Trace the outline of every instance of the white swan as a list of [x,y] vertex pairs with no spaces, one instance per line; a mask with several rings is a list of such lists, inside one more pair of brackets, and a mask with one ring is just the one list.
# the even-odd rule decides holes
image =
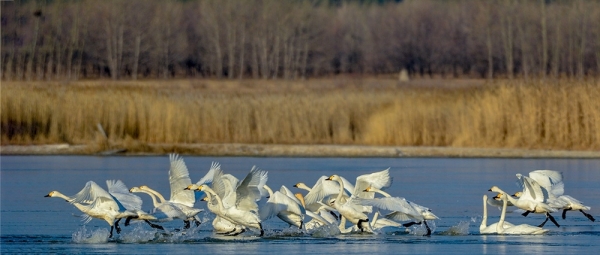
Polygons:
[[204,210],[200,209],[194,208],[195,198],[194,190],[185,189],[191,185],[191,181],[187,167],[183,159],[176,154],[169,154],[170,164],[169,175],[170,189],[171,191],[169,200],[166,200],[163,195],[145,185],[138,187],[142,190],[145,190],[157,196],[161,201],[161,203],[171,203],[182,211],[187,217],[184,221],[186,229],[190,227],[190,221],[194,221],[197,227],[201,223],[197,215]]
[[[335,174],[326,179],[329,181],[337,181],[340,186],[336,199],[330,202],[331,206],[337,210],[344,218],[357,226],[362,231],[373,232],[369,223],[369,219],[365,212],[370,212],[370,208],[356,204],[352,199],[356,197],[363,198],[373,198],[375,193],[365,192],[361,192],[369,187],[382,188],[391,186],[392,179],[389,175],[389,167],[388,169],[378,172],[362,175],[357,177],[355,187],[351,197],[344,202],[342,200],[344,192],[344,183],[341,177]],[[339,227],[342,231],[346,228],[341,224],[345,224],[343,219]]]
[[241,225],[234,223],[231,221],[220,216],[219,217],[220,211],[219,213],[220,208],[216,199],[216,197],[211,195],[211,193],[206,193],[206,196],[202,200],[207,202],[207,207],[210,211],[216,215],[212,223],[214,231],[218,234],[227,235],[237,235],[245,231],[245,227]]
[[503,201],[503,207],[500,219],[496,226],[496,230],[498,234],[520,235],[535,234],[543,234],[549,231],[540,227],[537,227],[526,224],[522,224],[514,226],[506,227],[505,225],[505,221],[506,209],[509,195],[505,194],[501,194],[501,198]]
[[230,189],[231,182],[226,180],[220,169],[216,170],[212,184],[213,188],[208,187],[208,185],[200,185],[197,189],[204,192],[208,195],[213,196],[216,202],[218,210],[215,210],[215,214],[230,221],[250,228],[254,228],[260,230],[260,236],[264,235],[261,221],[258,215],[258,206],[256,202],[261,199],[263,187],[268,179],[267,172],[261,170],[253,166],[250,172],[234,190]]
[[142,189],[138,187],[132,187],[128,192],[137,193],[145,193],[149,195],[153,201],[154,209],[153,208],[149,214],[156,218],[153,220],[145,220],[151,227],[163,230],[165,229],[163,227],[152,223],[149,221],[160,222],[167,222],[171,221],[175,219],[187,220],[188,218],[186,214],[178,207],[173,203],[167,201],[163,202],[158,201],[155,194],[147,190]]
[[593,216],[585,212],[586,210],[590,210],[591,208],[585,205],[580,201],[568,195],[564,195],[564,185],[562,172],[557,171],[553,170],[536,170],[529,173],[529,177],[533,179],[537,182],[543,187],[547,189],[550,194],[554,197],[556,201],[550,205],[555,208],[563,210],[562,214],[562,218],[565,219],[567,211],[574,210],[572,211],[578,210],[591,221],[594,222],[595,220]]
[[313,212],[309,210],[306,210],[306,206],[305,202],[304,197],[301,193],[297,193],[293,195],[299,200],[301,205],[305,210],[307,216],[311,217],[311,220],[304,224],[306,230],[312,230],[324,226],[336,223],[338,219],[337,216],[330,214],[331,210],[335,210],[334,209],[324,204],[322,204],[321,208],[317,208],[317,212]]
[[[483,195],[483,215],[479,230],[480,230],[480,234],[494,234],[498,233],[497,228],[498,222],[492,224],[488,226],[487,223],[488,212],[487,211],[488,198],[487,195]],[[503,225],[504,228],[512,227],[514,226],[512,223],[508,222],[504,222]],[[504,208],[500,210],[504,210],[507,208],[503,207]]]
[[109,238],[113,237],[113,229],[116,228],[118,233],[120,233],[120,228],[115,220],[118,219],[137,216],[136,212],[129,211],[116,199],[93,181],[88,181],[83,189],[75,195],[71,197],[65,195],[57,191],[52,191],[44,197],[57,197],[65,199],[72,204],[82,212],[84,213],[83,218],[84,224],[88,223],[93,218],[105,220],[110,226],[110,233]]
[[515,206],[526,211],[521,215],[526,216],[531,212],[546,215],[546,220],[538,226],[542,228],[549,218],[557,227],[561,227],[556,221],[552,215],[549,214],[552,212],[556,212],[556,210],[546,203],[547,195],[544,195],[544,189],[534,180],[528,177],[517,174],[517,176],[523,188],[522,195],[519,199],[515,199],[508,195],[508,193],[502,190],[498,187],[494,186],[487,191],[502,193],[507,195],[508,200]]
[[[369,187],[364,190],[364,192],[378,193],[384,196],[383,198],[363,199],[359,200],[361,204],[373,206],[381,209],[393,211],[384,217],[388,219],[403,221],[413,220],[416,222],[413,222],[402,224],[403,227],[409,227],[415,224],[419,224],[424,223],[427,230],[427,235],[431,235],[431,230],[426,221],[427,220],[433,220],[440,219],[434,214],[433,214],[429,208],[413,203],[401,197],[393,197],[388,193],[373,187]],[[376,212],[375,216],[377,216]]]
[[286,187],[282,185],[281,191],[273,192],[271,188],[264,184],[262,188],[266,189],[269,194],[269,198],[266,203],[260,208],[259,213],[261,220],[266,220],[276,216],[291,226],[295,226],[302,230],[304,221],[305,209],[300,204],[296,197],[290,196],[287,195],[288,191]]

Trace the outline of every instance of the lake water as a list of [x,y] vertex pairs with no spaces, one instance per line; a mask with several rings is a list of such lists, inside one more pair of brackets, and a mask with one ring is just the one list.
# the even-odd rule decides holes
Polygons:
[[[564,221],[558,212],[554,214],[562,227],[558,228],[549,222],[545,227],[551,232],[540,236],[517,236],[479,235],[482,210],[482,194],[495,195],[487,191],[494,184],[509,192],[517,191],[515,173],[525,174],[534,169],[550,169],[563,171],[566,193],[592,207],[589,213],[600,219],[600,159],[485,159],[437,158],[334,158],[204,157],[184,156],[193,183],[202,177],[209,168],[212,161],[221,162],[223,171],[241,178],[255,165],[269,172],[269,185],[276,190],[283,184],[295,192],[301,191],[291,186],[298,182],[304,182],[311,186],[322,175],[338,174],[352,181],[359,175],[390,168],[393,184],[386,191],[394,196],[399,196],[428,207],[442,219],[435,221],[433,236],[427,237],[417,235],[422,229],[416,226],[409,228],[409,233],[404,229],[387,228],[376,234],[341,234],[312,236],[293,230],[276,218],[264,222],[265,238],[255,238],[249,232],[234,238],[222,238],[212,233],[212,215],[208,212],[202,213],[203,224],[184,233],[171,231],[171,235],[161,235],[145,224],[122,225],[123,231],[110,239],[106,239],[109,227],[104,221],[94,219],[84,226],[78,216],[81,212],[61,199],[43,197],[54,189],[68,195],[75,194],[91,179],[104,187],[106,179],[121,179],[128,187],[147,185],[169,195],[168,172],[169,159],[167,155],[136,157],[56,156],[1,156],[1,253],[49,253],[70,254],[74,253],[187,254],[195,253],[244,254],[263,254],[269,252],[284,252],[288,254],[415,254],[464,254],[468,253],[491,254],[537,253],[554,254],[581,253],[591,254],[600,251],[600,227],[598,222],[591,222],[579,212],[569,212]],[[538,226],[545,216],[531,214],[527,218],[513,212],[507,215],[507,220],[515,224],[525,223]],[[499,211],[492,207],[488,220],[490,224],[498,221]],[[144,201],[144,210],[150,210],[152,204],[148,196],[141,194]],[[162,225],[169,229],[181,228],[182,221]],[[204,202],[197,201],[196,207],[205,208]]]

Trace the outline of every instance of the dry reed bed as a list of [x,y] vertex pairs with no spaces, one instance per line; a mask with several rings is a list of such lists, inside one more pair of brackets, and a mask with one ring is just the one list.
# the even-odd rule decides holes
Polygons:
[[250,89],[234,82],[222,82],[223,89],[218,89],[219,82],[200,84],[168,82],[80,82],[72,84],[22,83],[3,82],[1,102],[1,141],[3,145],[64,143],[77,144],[104,144],[96,126],[99,122],[106,131],[110,142],[134,151],[144,150],[148,144],[165,143],[247,143],[270,144],[320,144],[476,147],[599,150],[600,145],[600,86],[597,81],[564,81],[552,82],[499,81],[483,86],[462,86],[450,87],[382,86],[376,90],[362,87],[340,88],[343,84],[332,85],[329,89],[302,88],[296,84],[277,89],[272,81],[261,88],[260,81],[254,81]]

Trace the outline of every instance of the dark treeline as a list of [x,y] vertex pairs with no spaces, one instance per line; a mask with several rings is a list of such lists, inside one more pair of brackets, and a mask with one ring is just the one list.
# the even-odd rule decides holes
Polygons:
[[405,69],[413,76],[477,77],[579,77],[600,75],[600,1],[507,0],[503,1],[437,1],[431,0],[393,1],[227,0],[169,1],[147,0],[112,1],[81,0],[49,0],[45,1],[1,1],[2,67],[2,80],[40,80],[104,78],[121,79],[181,78],[186,77],[292,79],[339,74],[390,74]]

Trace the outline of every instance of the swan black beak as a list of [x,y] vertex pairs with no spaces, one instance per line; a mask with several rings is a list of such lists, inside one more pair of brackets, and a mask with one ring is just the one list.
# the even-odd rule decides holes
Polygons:
[[292,186],[297,188],[297,184],[294,185]]
[[491,192],[492,190],[491,189],[487,190]]
[[50,197],[50,195],[48,194],[43,197]]
[[184,188],[184,190],[190,190],[189,187],[185,187],[187,188]]

